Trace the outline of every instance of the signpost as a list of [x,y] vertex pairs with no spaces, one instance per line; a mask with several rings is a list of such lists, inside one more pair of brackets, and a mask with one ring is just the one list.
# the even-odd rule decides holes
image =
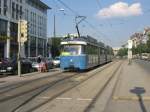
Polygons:
[[129,64],[131,64],[132,56],[132,48],[133,44],[132,40],[128,40],[128,56]]

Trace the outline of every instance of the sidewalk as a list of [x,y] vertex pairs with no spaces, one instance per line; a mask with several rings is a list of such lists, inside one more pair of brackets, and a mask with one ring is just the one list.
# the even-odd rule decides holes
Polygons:
[[[146,65],[144,68],[143,64],[144,65],[142,61],[138,60],[133,60],[131,65],[128,65],[128,61],[125,62],[116,87],[108,104],[106,107],[105,112],[150,112],[150,74],[148,71]],[[149,67],[150,69],[150,66]]]
[[140,87],[144,89],[145,89],[146,92],[142,95],[146,97],[148,97],[149,96],[150,98],[150,73],[143,68],[142,69],[141,65],[134,60],[131,65],[128,65],[128,61],[125,62],[120,78],[118,83],[117,86],[114,96],[121,97],[132,97],[136,96],[130,91],[136,87]]

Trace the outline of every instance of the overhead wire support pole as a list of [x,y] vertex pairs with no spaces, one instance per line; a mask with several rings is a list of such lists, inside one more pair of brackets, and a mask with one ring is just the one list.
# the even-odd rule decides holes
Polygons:
[[54,13],[54,30],[53,35],[55,39],[56,36],[56,18]]
[[21,62],[20,58],[21,58],[20,54],[21,50],[21,41],[20,43],[21,39],[20,41],[21,31],[21,18],[18,23],[18,76],[21,77]]

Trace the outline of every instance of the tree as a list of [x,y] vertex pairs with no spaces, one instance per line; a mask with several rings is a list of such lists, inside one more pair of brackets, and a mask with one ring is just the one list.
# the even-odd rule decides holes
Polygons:
[[60,47],[61,37],[57,37],[53,38],[50,39],[52,39],[51,52],[53,58],[60,55]]
[[146,44],[147,46],[147,52],[150,53],[150,33],[148,33],[147,37],[148,35],[148,40]]
[[136,49],[136,50],[138,54],[145,53],[146,53],[147,45],[142,43],[138,45]]
[[122,48],[118,51],[117,56],[118,56],[122,57],[127,55],[128,49],[126,48]]
[[134,46],[133,45],[132,50],[133,55],[138,54],[137,48]]

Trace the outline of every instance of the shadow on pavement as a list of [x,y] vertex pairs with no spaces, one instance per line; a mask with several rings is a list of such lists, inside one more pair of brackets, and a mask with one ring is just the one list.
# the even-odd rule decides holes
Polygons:
[[143,94],[147,91],[142,87],[134,87],[134,88],[130,90],[130,92],[137,95],[138,99],[142,112],[147,112],[147,111],[144,104],[142,97],[142,93]]

